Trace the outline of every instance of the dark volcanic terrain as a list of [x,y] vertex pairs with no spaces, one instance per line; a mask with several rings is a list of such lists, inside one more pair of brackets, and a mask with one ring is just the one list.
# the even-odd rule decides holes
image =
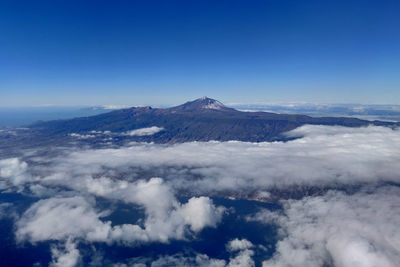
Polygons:
[[[285,140],[290,139],[282,134],[305,124],[320,125],[335,125],[351,127],[360,127],[370,125],[397,127],[400,123],[377,121],[368,121],[354,118],[342,117],[313,117],[302,115],[293,115],[264,112],[245,112],[226,107],[217,100],[204,97],[172,108],[133,107],[114,111],[94,116],[51,121],[36,123],[16,132],[5,131],[1,132],[0,147],[28,147],[42,144],[51,145],[61,145],[72,140],[86,143],[92,145],[100,145],[106,141],[115,144],[122,144],[128,141],[133,141],[163,143],[177,143],[193,141],[226,141],[233,140],[255,142]],[[137,129],[148,128],[156,126],[163,130],[148,135],[130,135],[125,133]]]

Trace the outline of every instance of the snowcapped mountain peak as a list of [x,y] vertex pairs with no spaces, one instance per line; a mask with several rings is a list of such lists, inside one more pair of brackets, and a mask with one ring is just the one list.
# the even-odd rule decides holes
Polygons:
[[209,98],[205,96],[197,100],[194,101],[199,101],[201,105],[200,107],[204,109],[216,109],[218,110],[225,107],[222,103],[216,100]]
[[199,110],[221,110],[228,109],[226,106],[219,101],[204,96],[193,101],[190,101],[182,105],[175,107],[174,109],[190,111]]

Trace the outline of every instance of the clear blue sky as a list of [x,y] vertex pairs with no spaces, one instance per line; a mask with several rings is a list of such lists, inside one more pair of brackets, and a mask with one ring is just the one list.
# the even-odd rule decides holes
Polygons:
[[48,104],[61,105],[84,105],[113,104],[144,105],[177,104],[187,100],[205,95],[227,102],[290,102],[295,101],[345,103],[383,103],[400,104],[400,1],[305,0],[223,1],[212,0],[158,1],[147,0],[133,1],[88,1],[58,0],[44,1],[4,1],[0,1],[0,106],[27,106]]

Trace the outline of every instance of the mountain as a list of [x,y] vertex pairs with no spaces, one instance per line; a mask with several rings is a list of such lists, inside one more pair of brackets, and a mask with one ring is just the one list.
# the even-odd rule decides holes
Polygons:
[[[136,141],[163,143],[172,143],[192,141],[205,141],[214,140],[223,141],[234,140],[256,142],[264,141],[287,140],[283,133],[294,129],[305,124],[322,125],[338,125],[352,127],[366,126],[371,124],[392,127],[399,126],[399,123],[360,120],[355,118],[331,117],[313,117],[302,115],[279,114],[266,112],[243,112],[225,106],[219,101],[205,97],[177,106],[169,108],[135,107],[117,110],[94,116],[44,122],[31,125],[24,135],[29,137],[30,142],[42,141],[48,143],[58,143],[76,137],[82,140],[86,138],[86,142],[97,143],[104,139],[104,132],[112,138],[113,142]],[[134,132],[142,128],[159,129],[155,131]],[[23,133],[18,139],[23,142]]]
[[169,109],[170,111],[175,112],[198,112],[217,111],[215,110],[224,111],[234,111],[234,109],[226,107],[220,102],[216,100],[204,96],[204,97],[197,99],[193,101],[190,101],[186,103]]

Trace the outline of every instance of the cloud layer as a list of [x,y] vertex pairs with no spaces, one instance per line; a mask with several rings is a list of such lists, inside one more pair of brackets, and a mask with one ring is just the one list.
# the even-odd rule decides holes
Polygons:
[[[17,241],[33,243],[51,241],[52,266],[74,266],[83,260],[78,245],[102,242],[111,245],[134,246],[146,243],[159,242],[166,244],[172,240],[192,241],[205,227],[218,227],[226,211],[224,207],[215,205],[209,195],[230,196],[251,194],[260,199],[269,199],[276,188],[283,191],[294,186],[325,187],[317,196],[303,196],[296,200],[282,200],[284,210],[276,212],[264,210],[247,217],[247,221],[279,226],[279,240],[276,246],[276,252],[271,259],[264,261],[264,266],[381,266],[400,266],[400,238],[397,228],[400,223],[400,188],[400,130],[381,127],[352,128],[325,126],[304,126],[286,134],[297,139],[287,142],[262,143],[230,142],[195,142],[167,145],[147,143],[132,143],[125,147],[96,149],[88,148],[58,148],[59,154],[41,154],[39,150],[25,151],[21,158],[0,159],[0,189],[41,198],[18,216],[14,211],[13,205],[9,203],[0,204],[0,218],[6,218],[9,211],[13,210]],[[261,245],[233,237],[225,246],[229,259],[216,259],[200,253],[191,258],[186,255],[164,255],[151,260],[151,266],[175,265],[190,266],[254,266],[255,251]],[[114,203],[122,203],[142,210],[145,216],[135,222],[114,224],[109,216],[113,208],[102,209],[99,199]],[[357,189],[350,194],[343,190],[357,184]],[[142,134],[149,134],[157,129],[148,129]],[[181,193],[185,195],[184,201],[176,195]],[[328,188],[336,188],[327,192]]]
[[400,130],[381,127],[349,128],[345,127],[319,126],[303,126],[289,133],[290,136],[301,136],[303,137],[289,142],[259,143],[233,142],[194,142],[170,145],[165,145],[134,143],[127,147],[118,148],[75,150],[62,157],[53,160],[53,172],[67,174],[71,176],[98,175],[106,170],[131,171],[130,175],[132,179],[141,172],[152,173],[163,176],[174,188],[195,191],[201,194],[228,190],[235,191],[267,189],[271,187],[285,188],[293,185],[326,186],[341,184],[352,184],[384,182],[399,182],[400,163]]
[[264,262],[262,266],[323,266],[327,265],[348,267],[357,266],[371,267],[375,266],[386,267],[394,267],[400,265],[400,234],[398,230],[400,223],[400,188],[390,186],[381,188],[374,192],[360,192],[353,195],[347,195],[341,192],[331,191],[325,195],[317,197],[307,197],[300,200],[292,200],[285,203],[284,213],[276,213],[265,210],[247,219],[256,220],[268,224],[278,224],[281,228],[281,240],[277,243],[276,252],[272,259]]

